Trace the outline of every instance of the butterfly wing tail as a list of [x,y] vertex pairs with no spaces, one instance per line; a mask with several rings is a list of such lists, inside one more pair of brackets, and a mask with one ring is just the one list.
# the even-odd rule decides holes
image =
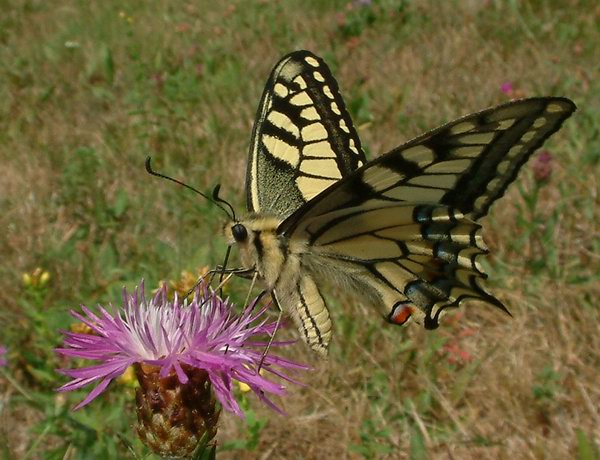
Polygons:
[[[443,206],[422,206],[415,214],[415,219],[420,225],[422,239],[407,243],[414,255],[420,263],[412,266],[418,277],[404,286],[404,296],[422,311],[424,326],[429,329],[438,328],[439,318],[446,308],[457,307],[464,299],[478,299],[494,306],[510,314],[504,305],[481,286],[480,282],[488,277],[477,259],[489,252],[483,240],[480,224],[466,218],[459,211]],[[398,307],[394,305],[390,317]]]

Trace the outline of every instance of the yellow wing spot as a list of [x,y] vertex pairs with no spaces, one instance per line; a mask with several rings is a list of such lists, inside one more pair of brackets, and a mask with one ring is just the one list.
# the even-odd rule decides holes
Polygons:
[[533,139],[535,137],[536,137],[537,132],[535,131],[528,131],[528,132],[524,134],[521,138],[521,142],[526,143]]
[[543,117],[540,117],[536,119],[532,125],[533,128],[539,128],[545,125],[548,121],[547,119]]
[[[352,150],[355,154],[359,154],[359,152],[355,144],[354,139],[350,138],[349,142],[349,146],[350,150]],[[363,162],[359,163],[362,164],[362,163]]]
[[294,78],[293,81],[295,83],[299,86],[301,90],[303,90],[307,88],[307,86],[306,82],[302,76],[298,76]]
[[278,96],[282,98],[288,97],[287,96],[289,92],[287,87],[280,83],[276,83],[274,87],[274,93]]
[[451,134],[461,134],[467,132],[471,130],[477,126],[474,122],[470,122],[466,121],[466,122],[459,123],[451,128],[450,131]]
[[474,204],[474,208],[477,209],[481,209],[486,202],[487,201],[487,197],[486,195],[482,195],[475,200]]
[[336,102],[332,102],[331,104],[331,108],[332,112],[336,114],[337,115],[341,115],[341,112]]
[[341,174],[339,168],[335,159],[306,159],[301,162],[300,167],[300,171],[304,173],[318,176],[337,179],[341,179]]
[[507,152],[507,157],[512,159],[519,155],[522,151],[523,150],[523,146],[518,144],[514,146]]
[[448,189],[452,188],[455,184],[458,176],[453,174],[442,174],[438,175],[426,175],[418,176],[412,179],[408,182],[409,184],[426,186],[431,187],[436,187]]
[[316,71],[313,72],[313,77],[314,77],[316,81],[320,82],[324,82],[325,80],[323,76],[320,72]]
[[421,145],[409,148],[402,152],[402,157],[407,160],[417,163],[419,166],[423,166],[428,165],[434,161],[435,157],[434,152],[430,149],[424,146]]
[[305,200],[310,200],[330,186],[338,181],[334,179],[323,179],[304,176],[301,176],[296,179],[296,183],[301,193]]
[[495,136],[495,132],[488,132],[486,133],[477,133],[458,136],[457,139],[460,143],[469,145],[470,144],[488,144],[493,140]]
[[303,149],[303,155],[307,156],[311,156],[327,158],[335,158],[336,156],[330,145],[328,141],[324,140],[319,142],[307,144]]
[[498,121],[498,124],[497,129],[504,130],[508,129],[509,128],[514,124],[515,120],[513,119],[506,119],[508,120],[504,120]]
[[497,109],[495,110],[487,116],[488,120],[492,122],[497,122],[509,119],[513,122],[517,119],[527,115],[531,112],[534,107],[540,107],[539,103],[534,101],[530,101],[526,104],[518,104],[505,107],[501,109]]
[[364,170],[362,175],[363,181],[373,188],[374,190],[378,192],[388,188],[396,184],[404,178],[404,176],[384,167],[378,165],[374,165]]
[[476,146],[466,146],[462,147],[459,147],[451,149],[451,157],[462,157],[473,158],[479,156],[482,151],[482,147]]
[[276,111],[272,111],[267,115],[267,120],[275,126],[285,130],[289,132],[298,138],[300,134],[298,127],[294,124],[288,116],[280,112]]
[[450,160],[432,164],[425,169],[426,172],[431,173],[461,173],[465,171],[471,164],[471,160],[467,159],[459,159],[457,160]]
[[319,62],[314,58],[310,56],[307,56],[304,61],[313,67],[319,67]]
[[269,135],[262,136],[262,141],[265,147],[271,155],[286,162],[295,167],[300,163],[300,152],[296,147]]
[[497,167],[497,172],[503,175],[506,173],[511,165],[511,163],[509,160],[505,160],[501,162],[500,162]]
[[293,105],[300,106],[304,106],[313,104],[313,102],[309,95],[304,91],[303,91],[296,94],[290,98],[290,103]]
[[339,125],[340,129],[347,133],[351,132],[346,124],[345,120],[341,119],[340,120]]
[[334,96],[329,86],[323,86],[323,93],[330,99],[334,99]]
[[449,220],[450,219],[449,214],[449,209],[445,207],[440,207],[432,210],[431,215],[431,217],[432,221],[437,222],[445,222]]
[[472,227],[470,224],[459,224],[451,230],[450,236],[452,241],[460,244],[465,246],[470,244],[471,239],[470,234]]
[[550,104],[546,107],[546,111],[552,113],[565,111],[566,108],[562,105],[558,103],[555,102]]
[[501,182],[501,178],[495,177],[497,178],[492,179],[487,185],[487,189],[488,191],[492,191],[496,189]]
[[420,202],[438,202],[447,191],[440,189],[425,188],[405,186],[398,186],[384,193],[384,196],[389,198],[403,201]]
[[323,124],[316,122],[318,123],[313,123],[302,128],[301,132],[302,138],[305,142],[317,141],[318,140],[326,139],[328,136],[327,132]]
[[302,110],[300,114],[301,117],[307,120],[313,121],[321,119],[318,113],[315,108],[315,107],[311,106],[303,109]]

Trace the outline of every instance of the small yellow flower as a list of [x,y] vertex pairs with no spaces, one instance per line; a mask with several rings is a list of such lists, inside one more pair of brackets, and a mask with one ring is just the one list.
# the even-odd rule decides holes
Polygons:
[[237,381],[237,382],[239,389],[242,393],[246,393],[250,391],[251,390],[250,386],[243,382]]
[[25,287],[43,288],[47,285],[51,277],[48,271],[44,270],[40,267],[36,267],[31,273],[22,273],[22,282]]
[[120,384],[127,386],[136,386],[137,384],[137,379],[134,368],[133,366],[129,366],[124,373],[117,378],[116,381]]
[[189,271],[182,271],[181,276],[179,280],[175,280],[169,281],[170,290],[175,291],[181,298],[190,292],[196,285],[199,279],[203,277],[208,272],[209,268],[206,266],[198,269],[196,274]]
[[92,334],[93,330],[87,325],[81,322],[76,322],[78,323],[71,323],[69,327],[70,331],[74,333],[85,334]]
[[49,281],[50,280],[50,276],[49,272],[45,271],[41,274],[40,279],[40,286],[42,287],[46,285]]
[[[240,392],[245,393],[249,392],[251,389],[251,388],[248,384],[236,380]],[[264,371],[261,367],[261,369],[259,372],[259,373],[262,377],[264,375]]]

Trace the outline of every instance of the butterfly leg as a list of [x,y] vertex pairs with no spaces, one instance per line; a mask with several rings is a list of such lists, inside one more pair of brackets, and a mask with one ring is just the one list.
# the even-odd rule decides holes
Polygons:
[[261,358],[257,371],[259,374],[262,367],[264,360],[268,353],[273,342],[275,336],[278,330],[280,325],[283,312],[281,308],[276,300],[274,296],[272,296],[274,302],[277,306],[279,311],[274,330],[264,351]]
[[212,275],[224,273],[227,274],[233,274],[236,276],[247,279],[251,279],[255,276],[256,270],[254,267],[250,268],[246,268],[242,267],[225,269],[221,266],[217,266],[216,268],[208,272],[207,275]]

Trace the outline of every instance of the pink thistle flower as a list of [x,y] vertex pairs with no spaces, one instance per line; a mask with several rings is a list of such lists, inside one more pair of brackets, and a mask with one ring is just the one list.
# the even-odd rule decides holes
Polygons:
[[7,348],[4,346],[0,346],[0,367],[6,366],[7,364],[6,353],[7,355]]
[[507,81],[503,83],[502,83],[500,87],[501,92],[509,96],[513,94],[514,89],[512,83],[513,82]]
[[[62,369],[58,371],[73,379],[57,391],[77,390],[93,383],[99,383],[74,409],[87,405],[104,391],[111,381],[123,374],[130,365],[137,364],[159,368],[159,378],[166,378],[174,374],[183,386],[189,382],[189,369],[199,369],[206,373],[217,398],[225,409],[243,417],[243,412],[234,398],[233,380],[246,383],[262,402],[278,412],[282,412],[266,395],[285,395],[285,387],[267,378],[274,376],[289,382],[299,384],[283,372],[287,370],[308,369],[308,367],[269,353],[265,356],[260,374],[258,370],[267,342],[264,336],[275,333],[275,322],[268,322],[262,317],[268,307],[257,308],[258,297],[237,316],[233,311],[231,302],[222,299],[204,283],[198,288],[191,303],[181,302],[176,295],[173,301],[168,300],[166,286],[162,287],[149,301],[145,299],[143,281],[132,296],[123,291],[123,305],[113,315],[100,305],[98,315],[82,305],[83,314],[72,311],[71,315],[91,328],[91,333],[79,333],[64,331],[64,348],[57,348],[56,352],[68,357],[93,360],[98,363],[82,368]],[[272,346],[284,346],[293,342],[274,341]]]

